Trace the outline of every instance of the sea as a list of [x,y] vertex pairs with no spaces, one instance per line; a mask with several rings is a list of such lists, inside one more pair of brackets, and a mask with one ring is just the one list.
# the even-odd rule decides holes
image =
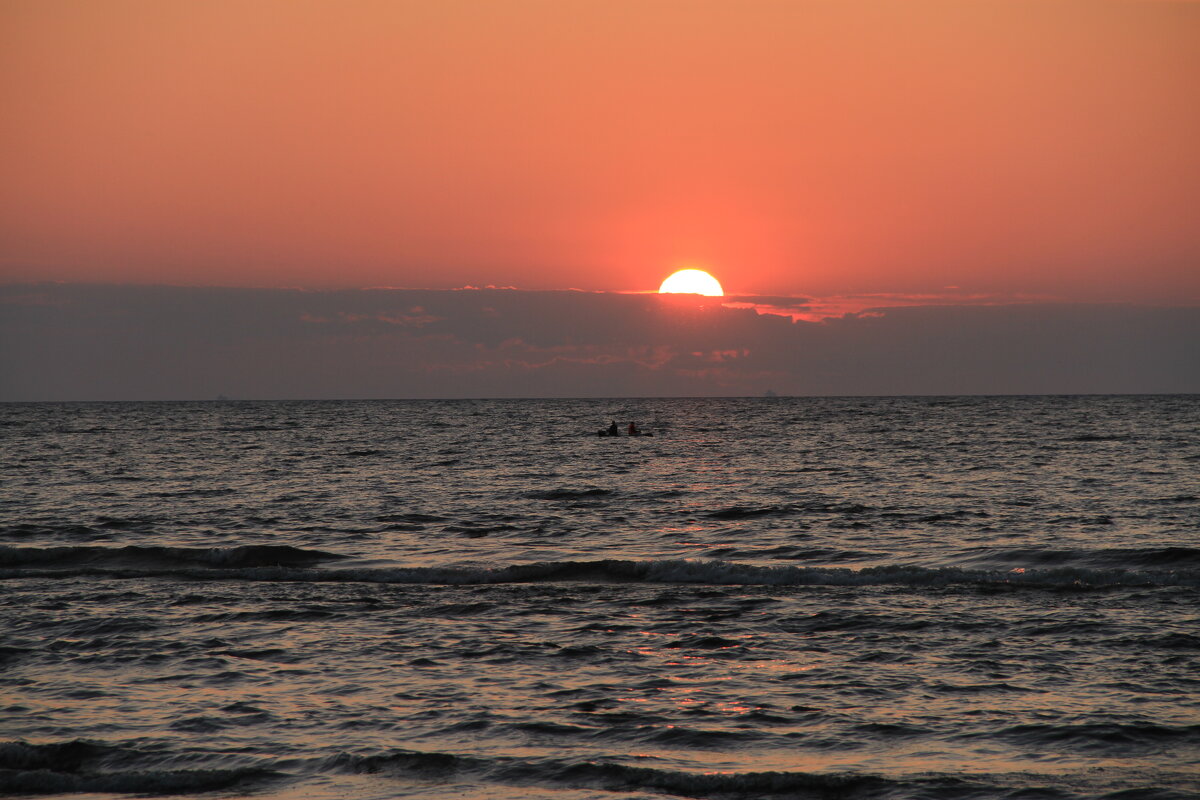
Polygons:
[[[0,794],[25,797],[467,798],[493,800],[841,798],[1178,799],[1200,796],[1200,396],[1045,396],[982,397],[103,403],[0,404]],[[597,437],[612,421],[653,435]]]

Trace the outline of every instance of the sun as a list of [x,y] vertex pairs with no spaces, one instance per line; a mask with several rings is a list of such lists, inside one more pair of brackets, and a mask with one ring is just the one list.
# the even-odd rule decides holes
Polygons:
[[707,296],[723,296],[724,292],[719,282],[707,272],[696,269],[684,269],[675,272],[663,281],[658,293],[676,293],[697,294]]

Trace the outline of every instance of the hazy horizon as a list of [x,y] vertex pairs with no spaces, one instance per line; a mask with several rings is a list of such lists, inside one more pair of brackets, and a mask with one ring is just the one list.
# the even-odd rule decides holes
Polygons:
[[43,284],[0,286],[0,399],[27,401],[257,399],[414,399],[618,397],[805,396],[1051,395],[1072,394],[1186,394],[1200,392],[1200,364],[1193,345],[1200,340],[1200,308],[1046,303],[874,307],[808,321],[801,316],[821,304],[782,306],[784,298],[710,298],[633,294],[508,290],[356,290],[328,291],[202,287]]

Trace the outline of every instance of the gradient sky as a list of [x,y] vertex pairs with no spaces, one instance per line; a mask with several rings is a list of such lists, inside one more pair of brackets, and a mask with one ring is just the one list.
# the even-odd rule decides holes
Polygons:
[[0,282],[42,280],[313,288],[511,286],[527,289],[650,290],[678,265],[708,267],[734,294],[805,295],[963,293],[1090,302],[1200,304],[1200,4],[1163,2],[756,0],[349,0],[0,0]]

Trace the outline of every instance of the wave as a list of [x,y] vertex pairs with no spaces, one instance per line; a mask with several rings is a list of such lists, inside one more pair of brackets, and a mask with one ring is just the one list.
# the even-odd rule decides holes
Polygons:
[[329,759],[325,766],[328,771],[443,779],[475,777],[502,784],[526,785],[532,783],[568,788],[599,790],[609,792],[654,792],[689,798],[753,798],[773,796],[828,797],[865,797],[880,796],[896,783],[873,775],[831,774],[796,772],[757,772],[695,773],[593,760],[580,762],[555,759],[529,760],[510,758],[484,758],[398,749],[383,754],[364,756],[344,754]]
[[404,513],[398,513],[377,515],[374,519],[379,522],[400,523],[418,525],[426,523],[440,522],[448,519],[444,516],[427,514],[414,512],[406,512]]
[[1125,441],[1133,437],[1127,434],[1086,433],[1060,439],[1060,441],[1069,442],[1094,442]]
[[[45,795],[67,793],[101,793],[154,795],[233,791],[241,794],[317,776],[368,775],[405,782],[414,780],[477,786],[538,787],[560,790],[602,791],[617,796],[653,794],[684,798],[733,800],[784,797],[818,800],[889,800],[897,797],[966,800],[982,797],[1053,797],[1067,799],[1085,796],[1071,789],[1092,789],[1094,785],[1068,788],[1070,783],[1052,779],[1049,785],[1038,785],[1039,776],[974,774],[965,776],[931,772],[898,776],[845,772],[681,770],[653,764],[657,759],[643,756],[597,756],[585,759],[463,755],[445,752],[395,749],[369,754],[341,752],[324,757],[279,759],[264,755],[250,765],[230,768],[174,770],[159,768],[165,763],[196,759],[161,745],[124,746],[78,741],[35,745],[22,742],[0,743],[0,794]],[[1142,781],[1135,794],[1118,791],[1105,797],[1173,798],[1186,796]],[[1179,775],[1157,775],[1155,782],[1167,786]],[[625,763],[632,759],[651,763]]]
[[1012,548],[982,548],[965,552],[959,558],[965,563],[978,566],[1009,567],[1026,564],[1038,566],[1061,565],[1126,569],[1184,568],[1200,570],[1200,548],[1177,546],[1154,548],[1108,548],[1086,549]]
[[146,496],[164,498],[191,497],[217,497],[226,496],[237,493],[237,490],[225,487],[220,487],[216,488],[198,488],[170,491],[151,492]]
[[66,773],[46,770],[20,771],[0,769],[0,793],[24,795],[103,793],[150,795],[188,794],[226,790],[274,777],[273,772],[251,769],[177,770],[159,770],[84,774]]
[[[621,763],[630,757],[581,760],[462,756],[446,753],[397,749],[374,755],[340,754],[323,763],[324,772],[365,773],[384,777],[521,787],[531,785],[557,789],[599,791],[619,796],[664,796],[708,800],[746,800],[764,798],[803,798],[807,800],[977,800],[981,798],[1043,797],[1064,800],[1096,796],[1092,786],[1071,787],[1073,781],[1025,774],[992,775],[981,773],[965,776],[931,772],[898,776],[845,772],[683,770]],[[1104,797],[1174,800],[1187,796],[1168,787],[1177,775],[1155,775],[1154,786],[1144,781],[1133,790],[1111,792]]]
[[712,548],[704,552],[705,558],[722,559],[729,559],[742,557],[763,558],[780,561],[815,561],[823,563],[843,562],[880,559],[887,554],[877,551],[850,550],[826,547],[781,545],[776,547],[761,549],[732,547],[728,546]]
[[735,505],[707,512],[708,517],[721,520],[731,520],[750,519],[767,516],[785,516],[806,513],[839,513],[847,515],[858,515],[874,510],[871,506],[850,502],[833,502],[821,500],[815,500],[793,504],[756,506]]
[[80,540],[91,540],[108,537],[110,534],[106,531],[80,524],[71,523],[47,525],[26,522],[9,525],[0,525],[0,537],[7,539],[39,539],[43,540],[54,537],[59,537]]
[[598,488],[572,489],[565,488],[552,489],[554,490],[539,491],[528,493],[526,496],[532,499],[553,500],[569,500],[586,499],[606,496],[614,494],[614,490]]
[[108,762],[144,758],[149,754],[136,750],[80,740],[37,745],[22,742],[0,742],[0,794],[41,795],[75,793],[104,793],[149,795],[186,794],[250,788],[250,785],[281,777],[281,773],[260,767],[173,770],[169,769],[106,769]]
[[732,506],[712,511],[707,515],[711,518],[724,520],[749,519],[765,516],[778,516],[793,513],[792,506],[766,506],[760,507]]
[[1147,504],[1185,504],[1197,502],[1200,498],[1195,495],[1177,495],[1169,497],[1156,498],[1140,501]]
[[227,580],[455,585],[561,582],[791,586],[870,586],[875,585],[948,586],[961,584],[1005,588],[1072,589],[1103,589],[1121,587],[1200,586],[1200,569],[1158,570],[1095,569],[1070,566],[1008,570],[969,569],[954,567],[933,568],[907,565],[886,565],[854,569],[835,567],[759,566],[716,560],[638,560],[548,561],[495,567],[441,566],[322,568],[311,564],[345,557],[337,554],[282,546],[256,546],[198,549],[129,546],[120,548],[90,547],[30,548],[0,547],[0,578],[97,575],[111,577],[176,577]]
[[1128,723],[1050,724],[1028,724],[1013,726],[989,733],[988,737],[994,737],[1011,741],[1024,747],[1074,750],[1087,752],[1104,751],[1125,752],[1130,750],[1155,749],[1168,745],[1190,747],[1200,743],[1200,725],[1171,726],[1147,722]]
[[[289,764],[317,774],[369,774],[400,779],[443,780],[451,779],[514,786],[534,785],[615,792],[653,792],[688,798],[754,798],[776,796],[829,797],[878,797],[898,783],[872,775],[783,772],[698,773],[621,764],[605,760],[524,759],[508,757],[483,757],[397,749],[373,755],[337,754],[305,768],[293,760]],[[0,793],[38,795],[68,793],[183,794],[251,788],[252,784],[295,777],[267,767],[179,770],[143,769],[104,770],[105,754],[118,748],[79,741],[59,744],[31,745],[20,742],[0,744]],[[929,778],[918,778],[917,783],[931,783]],[[140,755],[131,749],[126,758]]]
[[0,546],[0,567],[21,568],[32,566],[41,568],[72,567],[83,565],[98,566],[160,567],[174,565],[219,568],[246,568],[312,564],[322,561],[346,558],[342,555],[316,550],[309,550],[283,545],[254,545],[207,548],[193,548],[131,545],[120,547],[90,546],[67,546],[47,548]]

